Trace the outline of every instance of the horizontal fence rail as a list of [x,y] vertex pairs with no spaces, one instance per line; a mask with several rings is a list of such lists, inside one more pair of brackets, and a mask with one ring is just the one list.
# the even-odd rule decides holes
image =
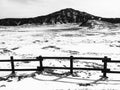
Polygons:
[[[102,57],[104,58],[96,57],[72,57],[74,56],[66,57],[44,57],[40,56],[35,59],[14,59],[12,55],[10,58],[10,60],[0,60],[1,64],[3,62],[7,62],[11,63],[11,69],[0,69],[0,71],[12,71],[13,74],[15,74],[15,71],[39,71],[41,72],[45,70],[43,69],[63,69],[70,70],[70,73],[73,74],[73,70],[86,70],[101,71],[103,73],[103,77],[107,77],[107,73],[120,73],[120,71],[111,71],[111,70],[107,68],[107,64],[110,63],[120,63],[120,61],[116,60],[111,60],[111,58],[109,58],[106,56]],[[103,62],[103,67],[101,68],[85,68],[77,67],[73,67],[74,62],[73,61],[76,60],[83,60],[81,61],[85,60],[89,61],[87,60],[94,60],[94,61],[98,60]],[[70,60],[70,67],[57,67],[43,66],[43,61],[44,59],[48,59],[52,60],[57,59],[66,59]],[[34,62],[37,61],[39,62],[39,66],[37,68],[25,69],[15,69],[14,61],[15,62],[24,62],[26,61],[30,61]]]
[[[36,71],[38,69],[14,69],[14,71]],[[12,69],[0,69],[0,71],[12,71]]]
[[[77,68],[72,68],[75,70],[93,70],[100,71],[104,69],[101,69],[97,68],[99,69],[95,68],[79,68],[75,67]],[[70,67],[43,67],[46,69],[71,69]]]
[[[87,59],[92,60],[102,60],[104,58],[96,57],[73,57],[73,59],[78,59],[89,60]],[[71,59],[71,57],[41,57],[44,59]]]
[[[86,57],[73,57],[73,59],[77,59],[86,60],[102,60],[104,58],[100,58],[98,57],[99,58]],[[30,61],[41,61],[37,59],[14,59],[14,62],[18,62],[21,61],[19,62]],[[70,59],[72,57],[41,57],[44,59]],[[11,60],[0,60],[0,62],[11,62]]]
[[[37,59],[14,59],[13,58],[14,62],[18,62],[31,61],[40,61]],[[0,62],[11,62],[11,60],[0,60]]]
[[108,61],[106,62],[113,63],[120,63],[120,61],[116,60],[112,60],[114,61]]

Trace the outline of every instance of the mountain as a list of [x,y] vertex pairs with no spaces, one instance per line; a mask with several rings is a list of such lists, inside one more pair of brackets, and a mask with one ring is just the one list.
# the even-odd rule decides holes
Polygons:
[[75,23],[83,25],[87,22],[89,21],[87,20],[97,20],[104,21],[112,23],[120,23],[120,18],[104,18],[92,15],[85,12],[80,12],[82,11],[75,10],[71,8],[65,8],[67,9],[63,9],[59,11],[43,16],[40,16],[32,18],[12,18],[0,19],[0,25],[3,26],[17,26],[27,24],[41,25],[44,24],[50,25],[51,24],[58,24],[58,23],[62,24],[65,23],[63,24],[68,23]]

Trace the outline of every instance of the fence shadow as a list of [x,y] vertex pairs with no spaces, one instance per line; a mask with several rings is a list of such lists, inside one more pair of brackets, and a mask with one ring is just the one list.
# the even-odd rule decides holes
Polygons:
[[[57,82],[64,83],[75,84],[81,86],[90,86],[102,84],[107,85],[120,85],[120,80],[110,80],[107,78],[101,77],[95,80],[96,79],[89,79],[85,78],[87,79],[83,78],[79,78],[69,77],[70,76],[69,72],[67,75],[60,76],[53,74],[55,75],[49,74],[40,74],[47,77],[48,76],[55,76],[56,78],[55,79],[47,80],[41,78],[33,77],[31,77],[35,80],[42,81],[46,81]],[[88,83],[81,83],[79,82],[84,81]],[[67,81],[62,79],[69,79]],[[77,80],[77,82],[73,82],[76,81]]]
[[[41,73],[34,72],[34,73],[23,75],[13,75],[11,74],[6,77],[7,78],[0,77],[0,81],[9,81],[7,82],[11,81],[10,82],[12,81],[11,78],[14,80],[14,78],[17,78],[17,81],[20,81],[27,78],[33,78],[34,80],[43,81],[58,82],[62,83],[75,84],[81,86],[90,86],[102,84],[107,85],[120,85],[120,80],[110,80],[107,78],[101,77],[97,79],[84,78],[76,77],[73,76],[69,73],[71,72],[67,72],[62,74],[54,73],[50,73],[44,74],[43,72]],[[53,78],[50,80],[47,79],[48,75],[50,77],[54,76],[56,78]],[[47,77],[45,79],[41,78],[41,76],[40,77],[39,79],[39,75],[41,75]],[[83,81],[85,82],[82,82]]]

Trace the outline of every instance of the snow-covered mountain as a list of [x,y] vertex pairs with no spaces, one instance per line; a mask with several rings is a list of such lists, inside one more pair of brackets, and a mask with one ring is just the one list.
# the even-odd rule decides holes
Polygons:
[[89,20],[95,20],[106,21],[112,23],[120,23],[120,19],[118,18],[104,18],[92,15],[85,12],[80,12],[82,11],[75,10],[71,8],[65,8],[67,9],[63,9],[59,11],[57,11],[55,12],[44,16],[40,16],[32,18],[11,18],[1,19],[0,21],[0,25],[3,26],[15,26],[27,24],[32,24],[37,25],[48,24],[46,25],[51,24],[58,24],[58,23],[62,24],[71,23],[75,23],[79,24],[80,23],[84,23],[88,21]]

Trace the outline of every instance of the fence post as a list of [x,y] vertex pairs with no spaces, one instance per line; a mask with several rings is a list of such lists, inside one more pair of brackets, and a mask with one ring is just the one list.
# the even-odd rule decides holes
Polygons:
[[104,67],[102,71],[103,75],[104,78],[108,78],[107,75],[107,70],[108,72],[107,66],[107,62],[109,58],[106,57],[108,56],[104,56],[103,60],[101,61],[104,63]]
[[12,74],[15,74],[14,62],[13,56],[10,57],[11,61],[11,64]]
[[70,56],[70,74],[73,74],[73,56]]
[[40,67],[37,67],[38,70],[42,72],[44,70],[43,66],[43,62],[41,61],[43,61],[43,57],[41,56],[37,57],[38,61],[39,59]]

